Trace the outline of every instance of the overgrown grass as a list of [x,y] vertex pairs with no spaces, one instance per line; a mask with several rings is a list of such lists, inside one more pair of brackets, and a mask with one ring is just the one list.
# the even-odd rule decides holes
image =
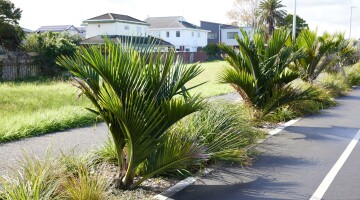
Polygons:
[[[0,142],[5,142],[56,131],[65,130],[71,128],[81,127],[93,124],[96,116],[84,109],[91,105],[87,98],[81,98],[77,99],[78,92],[76,88],[71,85],[71,81],[54,80],[39,78],[38,80],[34,79],[12,82],[4,82],[0,83],[0,118],[2,125],[0,128]],[[221,61],[214,61],[200,64],[205,71],[189,83],[188,87],[190,87],[204,82],[208,82],[190,92],[193,94],[201,93],[204,98],[232,92],[233,90],[230,85],[217,83],[217,75],[221,68],[228,63]]]
[[347,75],[347,79],[349,86],[351,86],[360,85],[360,63],[356,63],[356,64],[350,67],[347,67],[346,70]]
[[2,125],[0,128],[0,142],[8,141],[40,134],[77,127],[89,125],[95,123],[95,116],[83,108],[90,105],[87,99],[83,98],[76,100],[77,96],[77,91],[75,87],[71,86],[70,82],[56,81],[42,81],[40,82],[10,82],[0,83],[0,118]]
[[187,86],[188,87],[192,87],[192,86],[206,82],[206,83],[190,91],[191,94],[201,94],[201,96],[205,98],[225,94],[232,92],[236,92],[235,91],[229,84],[220,84],[218,81],[218,76],[220,72],[224,67],[230,65],[225,61],[220,61],[216,60],[216,61],[201,63],[201,68],[205,70],[198,76],[194,79],[189,82]]

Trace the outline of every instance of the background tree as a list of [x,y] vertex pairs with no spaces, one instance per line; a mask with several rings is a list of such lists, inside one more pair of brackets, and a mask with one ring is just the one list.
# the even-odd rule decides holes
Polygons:
[[19,47],[24,36],[24,32],[20,26],[18,24],[19,19],[20,21],[22,10],[19,8],[15,8],[15,6],[11,1],[5,0],[0,0],[0,45],[10,50],[15,50]]
[[268,26],[268,32],[271,36],[274,31],[276,23],[280,23],[284,18],[286,15],[286,11],[282,10],[283,7],[286,7],[282,4],[282,0],[264,0],[260,2],[259,7],[256,13],[257,16],[259,21],[259,25],[263,24]]
[[249,26],[256,26],[256,15],[255,17],[256,9],[258,4],[258,0],[234,0],[233,4],[233,8],[226,13],[227,17],[231,20],[231,24],[238,26],[242,25]]
[[23,46],[22,46],[25,51],[30,52],[34,52],[38,55],[35,56],[35,61],[40,65],[43,75],[48,75],[52,76],[56,75],[63,69],[59,67],[55,62],[56,58],[62,55],[66,55],[70,56],[74,54],[81,39],[78,35],[71,35],[65,32],[61,33],[49,32],[39,33],[34,33],[28,36]]
[[[300,32],[304,29],[309,29],[309,27],[306,21],[302,18],[297,15],[296,18],[296,37],[298,36]],[[293,15],[291,14],[287,14],[285,18],[281,21],[279,22],[279,26],[283,26],[288,29],[292,32],[293,22]]]

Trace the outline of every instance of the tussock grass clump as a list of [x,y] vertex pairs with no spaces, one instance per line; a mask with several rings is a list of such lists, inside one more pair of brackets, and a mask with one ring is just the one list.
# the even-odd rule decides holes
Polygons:
[[324,89],[328,91],[331,96],[334,97],[345,96],[350,90],[350,88],[344,76],[339,73],[329,73],[331,74],[327,74],[324,78],[321,79],[321,85]]
[[61,157],[51,158],[51,154],[48,150],[44,159],[41,159],[29,154],[24,153],[23,157],[19,162],[20,169],[14,169],[8,177],[1,179],[3,186],[0,190],[0,199],[8,200],[19,199],[63,199],[86,200],[97,200],[106,199],[108,196],[107,188],[108,184],[102,176],[94,173],[94,166],[88,155],[82,156],[67,155],[63,154]]
[[351,67],[346,68],[347,76],[348,83],[350,87],[353,86],[360,85],[360,63],[358,63],[356,64]]

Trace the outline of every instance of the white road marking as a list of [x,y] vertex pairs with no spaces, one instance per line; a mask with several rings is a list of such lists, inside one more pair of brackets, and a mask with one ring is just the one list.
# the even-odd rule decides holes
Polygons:
[[360,138],[360,129],[355,136],[349,144],[338,160],[326,176],[321,183],[310,199],[311,200],[318,200],[322,199],[322,198],[330,185],[334,179],[337,174],[340,170],[348,158],[358,142]]
[[272,136],[277,134],[283,130],[287,127],[295,123],[301,119],[302,118],[298,118],[298,119],[291,120],[285,123],[284,125],[280,126],[274,130],[270,131],[268,134]]

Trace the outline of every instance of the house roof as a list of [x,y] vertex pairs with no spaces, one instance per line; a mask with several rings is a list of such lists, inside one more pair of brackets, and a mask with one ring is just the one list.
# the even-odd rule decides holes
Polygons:
[[233,29],[246,28],[250,28],[252,27],[246,26],[240,26],[242,27],[230,25],[221,23],[212,22],[204,21],[200,21],[201,24],[209,24],[218,25],[222,26],[219,28],[224,29]]
[[34,32],[32,30],[25,28],[22,27],[22,29],[25,33],[29,33]]
[[150,17],[144,20],[144,21],[150,24],[150,29],[171,28],[182,28],[197,29],[201,29],[199,26],[192,24],[186,21],[183,17],[179,16],[171,16],[167,17]]
[[83,22],[90,22],[95,21],[93,22],[104,21],[121,21],[135,23],[148,24],[145,22],[127,15],[117,14],[111,13],[107,13],[96,17],[94,17],[86,20]]
[[86,31],[86,27],[82,26],[80,27],[76,27],[79,31],[80,32],[85,32]]
[[107,36],[96,36],[85,39],[80,42],[80,44],[101,44],[105,43],[105,37],[106,37],[112,41],[121,43],[122,42],[128,42],[130,41],[132,43],[141,44],[139,45],[153,43],[160,46],[173,46],[172,44],[163,40],[162,39],[149,36],[147,37],[134,36],[116,35],[109,35]]
[[72,25],[53,25],[49,26],[42,26],[35,31],[36,32],[50,32],[48,31],[56,32],[60,32],[68,30],[72,27],[79,32],[79,30],[75,27]]

